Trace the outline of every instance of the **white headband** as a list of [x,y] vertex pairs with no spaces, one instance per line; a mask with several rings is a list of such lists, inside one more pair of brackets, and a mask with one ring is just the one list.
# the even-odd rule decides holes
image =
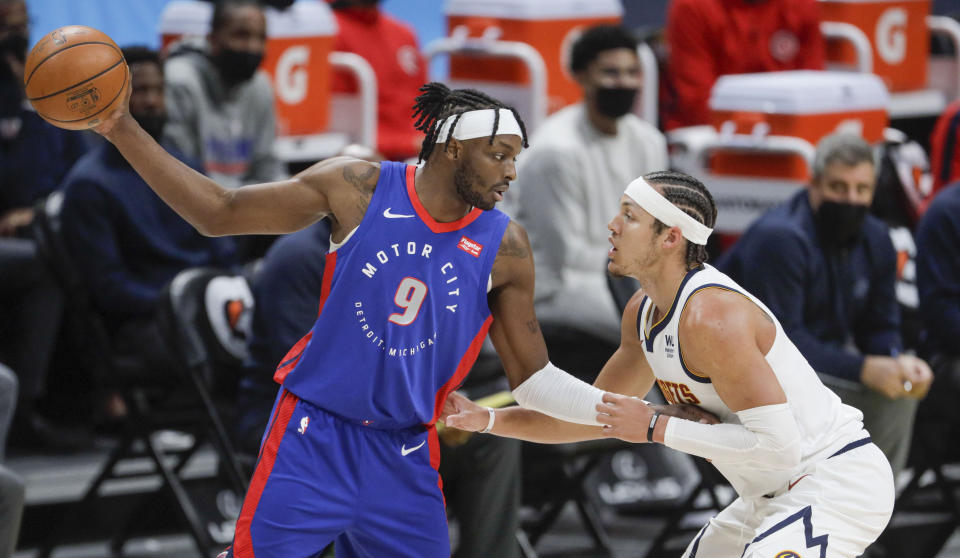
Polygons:
[[695,244],[705,245],[712,230],[683,211],[660,194],[641,177],[634,180],[627,186],[625,194],[635,201],[638,205],[658,220],[670,227],[678,227],[684,237]]
[[[495,135],[510,134],[523,137],[520,126],[510,109],[500,109],[486,109],[469,111],[461,114],[451,137],[460,140],[464,140],[490,136],[493,131],[495,116],[495,110],[499,110],[499,121]],[[457,115],[451,115],[438,124],[439,130],[436,142],[441,143],[446,141],[448,131],[452,122],[457,119]]]

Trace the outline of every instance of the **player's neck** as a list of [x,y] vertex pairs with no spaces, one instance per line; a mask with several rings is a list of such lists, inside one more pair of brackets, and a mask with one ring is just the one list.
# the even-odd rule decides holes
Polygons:
[[663,265],[656,269],[652,269],[642,277],[638,277],[646,295],[652,300],[657,310],[657,317],[662,316],[673,304],[687,271],[684,267],[675,265]]
[[415,192],[420,202],[433,219],[439,222],[453,222],[467,215],[473,208],[461,198],[451,186],[453,182],[452,174],[448,176],[443,170],[429,165],[425,165],[416,171],[415,180]]

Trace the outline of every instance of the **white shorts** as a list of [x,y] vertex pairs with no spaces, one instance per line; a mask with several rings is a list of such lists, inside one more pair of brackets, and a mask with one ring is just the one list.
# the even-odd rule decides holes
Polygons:
[[802,473],[798,474],[782,492],[769,497],[745,500],[738,498],[709,522],[692,541],[683,556],[689,558],[852,558],[862,554],[868,545],[875,541],[887,525],[893,510],[895,491],[891,468],[883,453],[872,443],[867,443],[811,465]]

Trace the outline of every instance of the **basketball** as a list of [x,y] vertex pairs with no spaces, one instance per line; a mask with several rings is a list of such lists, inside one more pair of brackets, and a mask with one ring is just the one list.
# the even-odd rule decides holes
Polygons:
[[86,26],[73,25],[62,27],[46,35],[34,46],[26,60],[24,71],[24,84],[27,98],[40,116],[52,124],[65,129],[80,130],[94,127],[103,121],[124,98],[124,90],[129,79],[127,66],[119,48],[106,34]]

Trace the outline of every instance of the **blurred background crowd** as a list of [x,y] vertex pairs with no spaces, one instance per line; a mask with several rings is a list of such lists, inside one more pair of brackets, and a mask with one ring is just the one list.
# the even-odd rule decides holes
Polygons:
[[[25,54],[41,36],[64,24],[99,28],[119,43],[132,73],[131,114],[166,150],[227,187],[280,179],[335,155],[416,162],[422,136],[414,127],[411,110],[419,87],[429,80],[482,90],[517,107],[531,136],[502,208],[527,229],[536,256],[536,307],[553,363],[590,382],[619,343],[619,313],[637,285],[606,275],[607,227],[627,183],[644,173],[671,168],[697,176],[710,188],[720,209],[709,260],[764,301],[827,384],[864,415],[865,424],[899,479],[897,509],[887,533],[868,551],[870,556],[960,556],[955,535],[960,518],[960,79],[960,4],[955,0],[383,0],[0,0],[0,558],[83,541],[109,540],[118,554],[128,539],[166,532],[187,533],[202,556],[226,544],[276,391],[271,372],[314,321],[330,228],[323,222],[286,237],[204,238],[158,199],[113,147],[92,133],[63,131],[44,122],[23,98]],[[721,507],[732,495],[704,461],[656,447],[607,442],[550,447],[446,430],[442,467],[456,556],[531,557],[564,510],[573,509],[597,555],[613,552],[609,528],[619,520],[661,522],[629,555],[676,557],[693,534],[688,517]],[[496,354],[487,346],[462,389],[493,406],[512,404]],[[935,373],[931,381],[907,382],[908,358],[926,359]],[[90,465],[80,480],[54,480],[54,471],[74,462]],[[663,383],[647,398],[683,402],[683,394]]]

